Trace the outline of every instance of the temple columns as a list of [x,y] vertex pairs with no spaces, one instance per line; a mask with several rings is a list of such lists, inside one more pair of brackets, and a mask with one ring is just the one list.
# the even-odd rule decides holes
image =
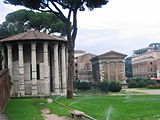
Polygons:
[[115,62],[115,76],[117,82],[119,78],[118,77],[118,62]]
[[54,90],[55,94],[59,94],[60,93],[59,88],[60,85],[58,84],[60,83],[59,80],[59,69],[58,56],[58,43],[55,43],[54,46]]
[[5,67],[6,63],[6,59],[5,56],[6,58],[5,53],[5,47],[3,45],[1,50],[2,58],[2,69],[5,69],[6,65]]
[[43,45],[43,55],[44,59],[43,57],[44,63],[44,94],[49,95],[50,89],[50,87],[49,82],[50,84],[49,79],[49,72],[50,74],[49,70],[49,66],[48,61],[49,63],[48,58],[48,42],[45,42]]
[[12,47],[9,43],[7,46],[8,58],[8,65],[9,73],[12,79]]
[[107,66],[108,64],[107,68],[108,78],[109,83],[110,81],[110,62],[107,62]]
[[18,62],[19,66],[19,88],[20,96],[24,96],[25,94],[24,80],[24,63],[23,50],[23,46],[20,42],[18,45],[18,54],[19,58],[18,56],[19,60]]
[[66,93],[66,85],[67,79],[66,76],[67,78],[66,74],[67,76],[66,72],[67,74],[66,69],[66,58],[65,54],[66,56],[65,51],[65,46],[66,45],[62,44],[61,49],[61,57],[62,71],[62,89],[63,93]]
[[36,44],[37,43],[33,42],[31,44],[31,60],[32,68],[31,66],[32,72],[32,95],[37,95],[38,94],[37,89],[37,72],[36,59]]

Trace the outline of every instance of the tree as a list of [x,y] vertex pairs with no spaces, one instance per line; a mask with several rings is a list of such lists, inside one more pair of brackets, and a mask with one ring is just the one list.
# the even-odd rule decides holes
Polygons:
[[[95,9],[93,8],[99,8],[103,6],[101,5],[106,5],[108,1],[109,0],[4,0],[5,3],[7,3],[15,5],[21,5],[26,7],[44,12],[51,12],[53,13],[64,22],[66,26],[66,30],[68,43],[68,71],[67,90],[67,98],[73,98],[73,82],[74,76],[73,78],[74,68],[74,51],[75,41],[77,34],[77,14],[78,10],[83,11],[84,11],[86,6],[88,8],[91,10]],[[66,9],[68,10],[68,14],[65,16],[64,11],[62,10]],[[59,8],[62,7],[63,9]]]
[[37,29],[35,30],[46,32],[46,30],[49,34],[51,33],[58,32],[64,34],[66,34],[65,28],[65,24],[56,16],[52,13],[44,13],[36,12],[29,10],[19,10],[8,14],[7,14],[5,22],[4,21],[2,25],[0,25],[0,37],[1,39],[12,35],[20,33],[32,28]]

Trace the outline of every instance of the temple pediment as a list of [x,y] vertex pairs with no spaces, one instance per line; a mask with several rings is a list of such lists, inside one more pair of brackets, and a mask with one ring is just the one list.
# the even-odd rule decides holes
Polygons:
[[105,53],[101,55],[99,55],[99,58],[105,58],[110,57],[108,58],[113,57],[124,57],[124,59],[127,55],[120,53],[112,50],[110,51]]

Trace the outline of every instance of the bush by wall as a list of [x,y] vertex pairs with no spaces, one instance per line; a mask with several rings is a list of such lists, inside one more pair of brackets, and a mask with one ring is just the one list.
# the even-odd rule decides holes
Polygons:
[[160,85],[147,85],[146,88],[153,89],[160,89]]
[[97,84],[97,88],[98,87],[100,91],[105,92],[107,92],[105,93],[109,92],[109,83],[107,82],[101,82]]
[[140,78],[136,78],[134,79],[130,79],[128,82],[128,87],[131,88],[139,88],[146,87],[148,85],[152,85],[157,84],[155,83],[157,82],[150,79]]
[[106,92],[106,93],[110,91],[111,92],[119,92],[122,88],[121,84],[115,81],[111,81],[113,82],[108,83],[110,82],[101,82],[97,84],[97,88],[98,87],[100,91],[105,92]]
[[76,85],[76,89],[81,90],[90,90],[91,88],[91,83],[89,82],[77,82]]
[[113,81],[109,83],[109,91],[114,92],[118,92],[122,89],[122,85],[119,83],[115,81]]

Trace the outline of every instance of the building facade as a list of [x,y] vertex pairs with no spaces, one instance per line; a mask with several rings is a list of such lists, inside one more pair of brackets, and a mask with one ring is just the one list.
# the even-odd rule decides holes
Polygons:
[[153,78],[157,79],[158,78],[159,80],[160,76],[160,43],[151,43],[148,47],[136,50],[134,50],[134,53],[132,57],[132,61],[133,77],[136,78],[140,77],[145,78]]
[[160,69],[159,65],[160,57],[160,51],[158,50],[159,51],[155,50],[157,51],[150,51],[140,55],[136,56],[135,55],[132,59],[132,61],[133,77],[136,78],[140,77],[141,79],[141,77],[144,78],[158,78],[156,77],[160,78],[159,71],[160,71],[159,67]]
[[93,81],[96,82],[101,82],[108,81],[106,82],[116,81],[122,83],[125,79],[125,68],[124,59],[127,55],[114,51],[110,51],[108,52],[107,52],[101,55],[95,57],[91,59],[92,65],[93,77]]
[[74,75],[76,82],[77,80],[84,81],[91,81],[93,80],[92,73],[92,65],[90,59],[91,59],[96,56],[96,55],[89,53],[84,53],[82,54],[83,53],[76,55],[74,62],[75,66],[74,64],[74,72],[75,70]]
[[1,47],[3,59],[2,65],[3,69],[4,69],[8,68],[10,73],[12,84],[13,82],[12,91],[12,96],[24,96],[28,95],[31,96],[44,95],[48,95],[51,93],[59,94],[62,93],[66,93],[67,70],[67,63],[66,65],[67,58],[67,54],[66,49],[67,41],[63,38],[55,36],[51,36],[46,34],[31,30],[31,31],[26,32],[6,38],[1,40]]

